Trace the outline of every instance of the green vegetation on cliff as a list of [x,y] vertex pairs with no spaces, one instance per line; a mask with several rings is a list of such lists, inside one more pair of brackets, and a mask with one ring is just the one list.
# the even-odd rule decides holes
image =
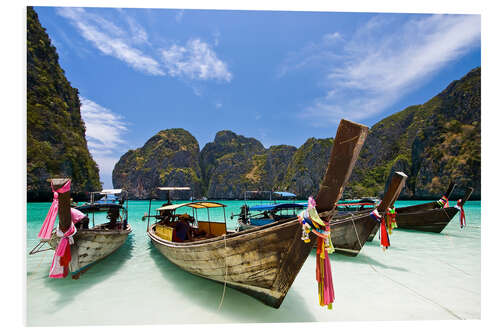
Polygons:
[[[187,131],[183,129],[170,129],[161,131],[147,141],[143,147],[129,151],[123,155],[115,166],[112,176],[114,188],[123,188],[127,190],[130,198],[147,199],[152,195],[156,196],[160,195],[155,189],[160,186],[190,186],[195,196],[201,196],[201,172],[199,164],[199,145],[196,139]],[[192,193],[182,191],[174,194],[179,198],[188,198]]]
[[380,121],[372,127],[363,148],[346,191],[355,196],[368,195],[377,195],[383,192],[388,177],[392,171],[404,171],[408,176],[407,185],[401,197],[427,199],[439,197],[446,189],[450,181],[456,182],[458,186],[454,193],[460,196],[466,187],[474,187],[473,198],[480,198],[481,187],[480,180],[481,161],[480,154],[481,68],[475,68],[461,79],[453,82],[442,92],[424,104],[409,107]]
[[265,149],[259,141],[253,138],[247,138],[227,130],[217,132],[214,142],[207,143],[201,152],[201,169],[203,170],[204,182],[204,190],[208,197],[213,198],[239,198],[245,190],[260,182],[262,175],[262,168]]
[[56,176],[69,176],[72,180],[72,193],[79,198],[86,192],[102,189],[99,180],[99,171],[97,165],[89,153],[85,136],[85,126],[80,114],[80,103],[78,95],[78,90],[72,87],[66,78],[63,69],[59,66],[57,52],[39,21],[36,13],[32,7],[27,7],[27,178],[28,200],[52,200],[52,193],[47,179]]
[[301,198],[306,198],[311,195],[316,195],[319,188],[319,185],[324,175],[333,144],[333,138],[319,139],[313,138],[309,138],[294,154],[291,161],[288,166],[281,186],[285,189],[294,193]]

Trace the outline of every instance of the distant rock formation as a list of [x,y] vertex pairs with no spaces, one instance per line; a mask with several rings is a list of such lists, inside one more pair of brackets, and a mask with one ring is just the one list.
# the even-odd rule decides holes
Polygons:
[[57,52],[45,30],[39,22],[37,14],[32,7],[27,7],[27,201],[52,201],[52,193],[48,179],[52,177],[65,176],[72,178],[72,195],[77,201],[87,197],[86,192],[101,190],[98,167],[89,152],[85,136],[85,126],[80,113],[80,102],[77,89],[73,88],[65,77],[64,71],[59,65]]
[[209,143],[201,150],[201,167],[203,172],[207,197],[216,199],[221,198],[243,198],[245,190],[276,190],[284,177],[285,170],[296,148],[292,146],[283,145],[275,146],[265,149],[259,141],[253,138],[247,138],[229,131],[221,131],[216,134],[214,142]]
[[306,198],[311,195],[316,195],[319,189],[319,186],[325,173],[333,143],[333,138],[322,139],[310,138],[294,153],[291,161],[288,165],[284,179],[282,183],[282,187],[302,198]]
[[[115,188],[122,188],[128,190],[129,198],[140,199],[148,199],[152,197],[160,197],[161,193],[155,189],[161,186],[190,186],[195,196],[201,195],[202,181],[199,161],[200,157],[198,141],[186,130],[176,128],[161,131],[147,141],[143,147],[134,150],[130,150],[122,156],[115,166],[112,175],[113,184]],[[187,199],[191,196],[191,192],[187,191],[172,192],[172,198]]]
[[[476,68],[460,80],[452,82],[444,91],[424,104],[409,107],[378,122],[371,129],[349,182],[344,192],[345,197],[380,196],[392,171],[404,171],[408,176],[407,184],[400,198],[415,199],[435,199],[440,197],[452,179],[458,184],[453,197],[462,195],[466,187],[474,187],[473,199],[479,199],[481,190],[480,179],[480,68]],[[218,132],[213,142],[207,143],[200,153],[196,139],[185,130],[164,130],[148,141],[144,147],[127,153],[118,162],[113,173],[114,187],[125,187],[135,198],[146,198],[154,187],[162,185],[192,186],[196,197],[205,196],[214,199],[227,199],[242,198],[246,190],[258,190],[291,191],[301,199],[316,194],[326,169],[334,138],[319,139],[310,138],[299,148],[284,145],[272,146],[267,149],[257,140],[239,135],[227,130]],[[182,145],[178,140],[187,140]]]

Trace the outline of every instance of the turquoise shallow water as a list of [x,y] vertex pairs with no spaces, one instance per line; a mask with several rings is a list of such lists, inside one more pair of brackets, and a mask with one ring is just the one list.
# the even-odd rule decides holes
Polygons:
[[[336,301],[331,311],[318,306],[315,277],[315,257],[312,253],[301,270],[280,309],[273,309],[238,291],[227,288],[221,309],[217,311],[223,291],[223,285],[184,272],[165,259],[151,244],[145,232],[146,224],[141,218],[148,209],[148,201],[129,201],[129,219],[133,232],[123,247],[109,257],[97,263],[78,280],[68,278],[59,280],[48,279],[48,273],[53,252],[49,251],[27,256],[27,325],[45,326],[62,325],[150,324],[207,323],[294,322],[353,320],[480,319],[481,202],[473,201],[466,203],[467,228],[460,230],[458,214],[440,234],[401,230],[395,230],[391,236],[391,248],[384,252],[379,246],[378,239],[366,244],[359,255],[353,258],[335,254],[331,256]],[[39,242],[36,237],[51,203],[27,203],[27,252]],[[231,213],[238,214],[242,201],[222,201],[227,205],[226,212],[229,229],[236,227],[236,217],[231,221]],[[223,218],[223,209],[211,209],[210,214],[211,219]],[[418,204],[423,201],[398,201],[396,207]],[[160,207],[163,202],[153,201],[152,209]],[[200,209],[199,218],[203,217],[206,211]],[[104,213],[95,222],[104,221]]]

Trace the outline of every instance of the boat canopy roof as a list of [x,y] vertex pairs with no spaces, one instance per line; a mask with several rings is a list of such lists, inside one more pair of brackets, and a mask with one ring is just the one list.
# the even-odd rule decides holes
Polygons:
[[122,191],[122,189],[107,189],[103,190],[97,193],[104,194],[120,194]]
[[201,201],[197,202],[190,202],[186,203],[169,205],[158,208],[157,211],[159,211],[172,210],[172,211],[182,207],[188,207],[197,209],[204,208],[209,208],[226,207],[226,205],[220,203],[214,202]]
[[175,190],[191,190],[191,188],[189,187],[158,187],[158,190],[168,191]]
[[291,209],[296,208],[303,208],[307,207],[307,203],[279,203],[281,204],[277,204],[259,205],[250,207],[249,210],[257,210],[261,211],[272,210]]
[[336,204],[340,205],[359,204],[371,204],[376,203],[376,199],[372,198],[363,198],[361,199],[342,200],[341,200]]
[[283,197],[296,197],[296,195],[292,193],[288,192],[274,192],[274,194],[277,194]]

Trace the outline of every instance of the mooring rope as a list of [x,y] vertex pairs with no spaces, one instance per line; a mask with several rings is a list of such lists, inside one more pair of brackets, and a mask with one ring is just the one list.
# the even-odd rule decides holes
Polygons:
[[[447,312],[456,318],[461,320],[464,318],[462,318],[446,307],[427,297],[419,293],[411,288],[400,282],[396,280],[377,270],[371,263],[367,262],[367,264],[371,267],[373,271],[379,274],[408,290],[428,301],[440,307]],[[362,247],[359,237],[352,213],[351,214],[351,219],[360,247],[360,251]]]
[[397,284],[406,289],[410,291],[428,301],[438,306],[453,316],[458,319],[463,320],[463,318],[462,318],[449,309],[433,300],[419,293],[411,288],[400,282],[390,277],[383,273],[378,271],[374,266],[369,263],[368,263],[371,268],[377,273],[381,274],[381,275]]
[[220,310],[223,303],[224,298],[226,289],[227,279],[227,249],[226,234],[224,234],[224,250],[225,268],[224,285],[223,292],[220,303],[217,310],[218,311]]
[[360,250],[361,252],[362,246],[361,241],[360,241],[356,226],[354,220],[353,215],[355,215],[351,213],[351,220],[353,224],[353,225],[357,238],[360,248],[359,252]]
[[[367,262],[367,264],[371,267],[373,271],[381,275],[397,284],[406,289],[410,291],[428,301],[440,307],[447,312],[456,318],[461,320],[464,318],[462,318],[449,309],[433,300],[419,293],[411,288],[400,282],[396,280],[377,270],[371,263]],[[354,222],[353,216],[351,213],[351,218],[357,237],[359,243],[361,248],[361,244],[357,230],[357,229]]]
[[[45,257],[47,253],[47,251],[42,251],[45,252],[41,258],[38,264],[35,268],[34,271],[36,272],[45,258]],[[32,274],[27,280],[27,282],[30,282],[32,280],[33,276]]]
[[442,208],[447,216],[448,218],[448,220],[452,220],[451,219],[446,210],[443,206]]

